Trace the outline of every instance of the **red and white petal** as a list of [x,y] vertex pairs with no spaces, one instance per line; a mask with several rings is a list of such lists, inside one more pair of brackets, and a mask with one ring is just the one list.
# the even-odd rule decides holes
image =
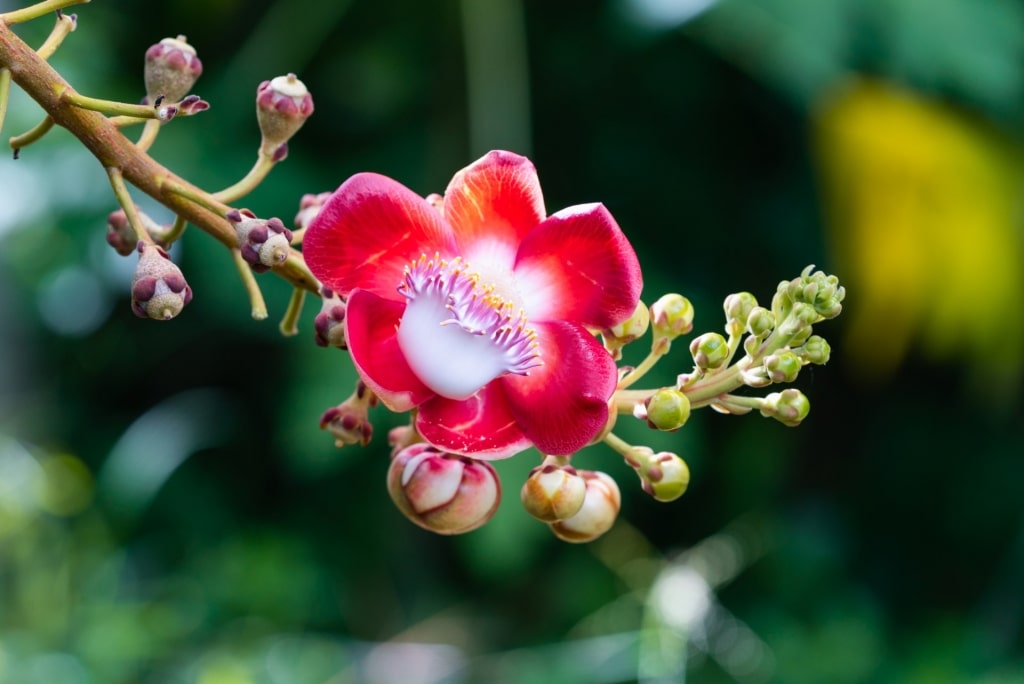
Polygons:
[[502,385],[497,381],[489,384],[469,399],[459,401],[438,396],[422,404],[417,411],[416,429],[424,439],[438,448],[453,453],[468,455],[478,459],[491,460],[507,458],[532,446],[531,442],[524,436],[512,415]]
[[390,410],[397,412],[407,411],[434,396],[434,392],[425,386],[410,368],[400,348],[396,335],[396,328],[405,308],[404,302],[389,301],[365,290],[354,290],[350,294],[347,304],[345,320],[348,348],[359,375],[368,386]]
[[617,368],[609,353],[594,337],[578,324],[564,321],[551,321],[534,325],[544,365],[531,370],[529,376],[507,375],[497,381],[504,385],[512,414],[522,431],[543,454],[570,455],[589,443],[605,426],[609,417],[608,403],[617,384]]
[[610,328],[632,315],[639,300],[642,287],[642,276],[638,260],[634,250],[610,213],[602,204],[587,204],[566,208],[552,215],[525,238],[520,246],[515,265],[515,274],[525,311],[530,321],[572,320],[594,329]]
[[492,151],[456,174],[449,184],[444,197],[444,216],[453,228],[463,257],[475,268],[485,270],[511,268],[519,242],[546,217],[541,189],[534,165],[526,158],[506,151]]
[[393,179],[375,173],[360,173],[349,178],[332,194],[308,228],[303,239],[303,253],[310,270],[327,287],[343,295],[357,288],[369,291],[387,299],[401,300],[395,288],[401,283],[404,266],[423,255],[431,256],[436,252],[447,258],[453,255],[454,241],[451,229],[437,211],[426,200]]

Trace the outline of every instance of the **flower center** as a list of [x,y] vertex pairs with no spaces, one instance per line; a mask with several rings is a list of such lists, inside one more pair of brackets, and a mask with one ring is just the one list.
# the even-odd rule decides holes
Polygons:
[[528,326],[524,311],[514,312],[514,306],[495,293],[494,286],[481,284],[479,275],[470,271],[467,264],[459,257],[448,262],[436,254],[430,260],[424,255],[406,267],[402,281],[397,290],[409,300],[397,331],[398,342],[411,368],[424,384],[439,395],[456,400],[467,399],[492,380],[507,373],[526,375],[530,369],[542,364],[534,330]]

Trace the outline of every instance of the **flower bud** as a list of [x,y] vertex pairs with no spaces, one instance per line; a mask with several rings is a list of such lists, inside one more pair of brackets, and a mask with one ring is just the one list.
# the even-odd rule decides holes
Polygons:
[[319,213],[321,209],[331,195],[330,191],[316,194],[308,193],[301,196],[299,210],[294,220],[294,225],[297,231],[306,228]]
[[139,254],[139,261],[132,278],[131,299],[133,312],[140,317],[161,320],[168,320],[178,315],[192,299],[192,292],[179,268],[172,262],[166,252],[156,245],[139,242],[137,247]]
[[439,534],[460,534],[480,527],[494,515],[500,502],[501,488],[497,473],[489,463],[462,456],[445,453],[425,443],[417,443],[399,452],[392,461],[388,473],[388,491],[396,506],[415,524]]
[[602,331],[602,336],[605,346],[612,355],[615,360],[621,359],[621,348],[646,334],[650,323],[650,310],[643,302],[638,302],[633,314],[624,321],[617,325]]
[[289,257],[292,234],[278,218],[272,218],[267,220],[259,219],[248,209],[228,211],[226,218],[234,224],[242,256],[258,274],[284,262]]
[[819,365],[824,365],[829,361],[831,349],[829,344],[823,337],[816,335],[812,335],[803,345],[795,350],[804,362]]
[[587,490],[586,480],[571,466],[547,462],[532,469],[520,492],[522,504],[528,513],[542,522],[553,522],[572,517],[582,508]]
[[757,301],[753,294],[746,292],[741,292],[728,295],[725,300],[723,306],[727,321],[735,321],[742,327],[746,326],[750,313],[757,305]]
[[796,379],[803,364],[798,355],[794,352],[790,350],[782,350],[767,356],[764,360],[764,369],[769,379],[774,383],[785,383],[792,382]]
[[147,96],[146,101],[152,105],[160,97],[172,102],[180,100],[186,96],[202,72],[202,65],[193,46],[187,43],[185,36],[180,35],[176,38],[165,38],[148,49],[145,56],[144,78]]
[[690,346],[690,351],[696,366],[703,370],[714,370],[725,364],[729,357],[729,347],[724,337],[718,333],[705,333],[692,340]]
[[682,427],[687,421],[690,415],[690,402],[686,394],[676,388],[665,388],[658,390],[638,406],[638,418],[645,419],[650,428],[665,431],[675,431]]
[[596,471],[578,471],[579,476],[585,480],[586,490],[583,505],[575,515],[565,519],[549,523],[549,527],[558,538],[571,543],[581,543],[595,540],[610,529],[614,523],[621,506],[621,494],[615,481],[605,473]]
[[138,243],[137,234],[131,226],[123,209],[119,209],[108,214],[106,239],[119,255],[127,256],[136,251]]
[[776,322],[772,312],[764,307],[756,306],[749,313],[747,320],[746,327],[749,333],[757,338],[763,338],[767,336],[775,326]]
[[677,499],[686,491],[691,476],[687,465],[678,455],[670,452],[655,453],[648,447],[633,447],[631,464],[635,467],[640,478],[643,490],[658,501],[667,502]]
[[841,303],[845,297],[845,288],[839,285],[838,277],[832,275],[828,275],[821,271],[811,273],[813,266],[808,266],[802,273],[800,277],[793,280],[788,284],[788,294],[793,301],[810,304],[821,317],[828,319],[838,316],[842,309]]
[[321,310],[314,319],[314,336],[316,344],[323,347],[333,346],[342,349],[347,349],[347,342],[345,328],[346,304],[341,297],[328,288],[321,287]]
[[679,294],[672,293],[661,296],[650,308],[650,318],[655,339],[666,338],[670,340],[691,331],[693,326],[694,310],[692,305],[688,299]]
[[804,302],[797,302],[792,304],[785,319],[780,322],[776,329],[776,334],[780,336],[780,341],[789,346],[798,346],[807,341],[812,333],[814,324],[820,320],[819,315],[812,305]]
[[808,415],[810,408],[809,401],[803,393],[793,388],[789,388],[780,392],[767,395],[760,411],[763,416],[772,417],[787,426],[796,427]]
[[314,110],[313,100],[305,85],[292,73],[261,83],[257,90],[257,115],[262,137],[260,152],[276,161],[282,161],[287,155],[287,142],[301,127]]
[[335,445],[340,448],[346,445],[357,444],[364,446],[370,443],[373,433],[373,428],[368,416],[368,408],[372,403],[359,396],[358,389],[356,394],[341,404],[325,411],[320,420],[320,429],[328,429],[336,439]]

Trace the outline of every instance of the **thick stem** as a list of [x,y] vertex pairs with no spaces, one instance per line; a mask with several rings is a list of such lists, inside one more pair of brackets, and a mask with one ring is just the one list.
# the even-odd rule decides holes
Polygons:
[[[208,195],[158,163],[122,135],[116,126],[100,113],[74,106],[62,99],[61,94],[72,90],[60,75],[9,29],[8,20],[0,21],[0,68],[9,67],[14,82],[39,104],[58,125],[70,131],[97,159],[102,166],[120,168],[124,179],[229,248],[237,247],[237,236],[233,226],[223,216],[170,189],[190,188],[195,195]],[[316,293],[319,285],[303,263],[301,254],[295,252],[282,267],[274,268],[275,273],[297,286]],[[73,4],[65,1],[63,5]]]

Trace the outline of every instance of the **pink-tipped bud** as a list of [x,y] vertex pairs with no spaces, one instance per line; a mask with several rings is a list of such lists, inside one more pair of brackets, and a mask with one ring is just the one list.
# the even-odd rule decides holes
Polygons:
[[593,541],[609,530],[614,523],[621,506],[621,494],[616,482],[606,473],[595,471],[577,471],[586,483],[586,493],[582,507],[576,514],[566,519],[551,523],[549,527],[558,538],[571,543],[581,543]]
[[133,312],[140,317],[161,320],[168,320],[178,315],[192,299],[192,292],[179,268],[172,262],[166,252],[156,245],[138,242],[139,262],[132,279],[131,298]]
[[553,522],[572,517],[582,508],[587,490],[586,480],[578,474],[575,468],[567,465],[563,466],[553,463],[545,463],[532,469],[520,492],[522,503],[528,513],[542,522]]
[[388,473],[388,491],[396,506],[415,524],[439,534],[459,534],[471,531],[485,524],[495,513],[500,502],[501,488],[497,473],[489,463],[462,456],[445,453],[425,443],[417,443],[399,452],[392,461]]
[[[122,208],[108,214],[106,240],[121,256],[128,256],[137,250],[138,238]],[[147,232],[159,242],[166,228],[158,224],[150,217],[136,207],[137,214]]]
[[328,192],[324,192],[316,194],[308,193],[303,195],[300,200],[299,210],[294,220],[295,229],[298,230],[308,227],[313,220],[319,213],[325,203],[332,193]]
[[335,438],[335,445],[340,448],[346,445],[357,444],[364,446],[368,445],[373,435],[373,428],[369,420],[365,405],[347,402],[326,410],[320,420],[320,429],[328,429]]
[[229,211],[225,216],[234,225],[243,259],[258,273],[264,272],[273,267],[281,264],[289,257],[292,234],[279,219],[273,218],[265,220],[257,218],[254,213],[247,209]]
[[305,85],[293,74],[288,74],[261,83],[257,90],[257,115],[262,136],[261,153],[277,161],[284,159],[287,154],[287,142],[301,127],[314,110],[313,100]]
[[314,336],[316,344],[323,347],[333,346],[342,349],[347,349],[347,341],[345,329],[346,303],[341,297],[325,286],[321,291],[322,304],[321,310],[314,319]]
[[175,102],[182,99],[190,90],[202,72],[202,64],[197,56],[195,48],[186,42],[185,35],[175,38],[165,38],[148,49],[145,56],[144,77],[148,103],[153,104],[161,97],[166,101]]

